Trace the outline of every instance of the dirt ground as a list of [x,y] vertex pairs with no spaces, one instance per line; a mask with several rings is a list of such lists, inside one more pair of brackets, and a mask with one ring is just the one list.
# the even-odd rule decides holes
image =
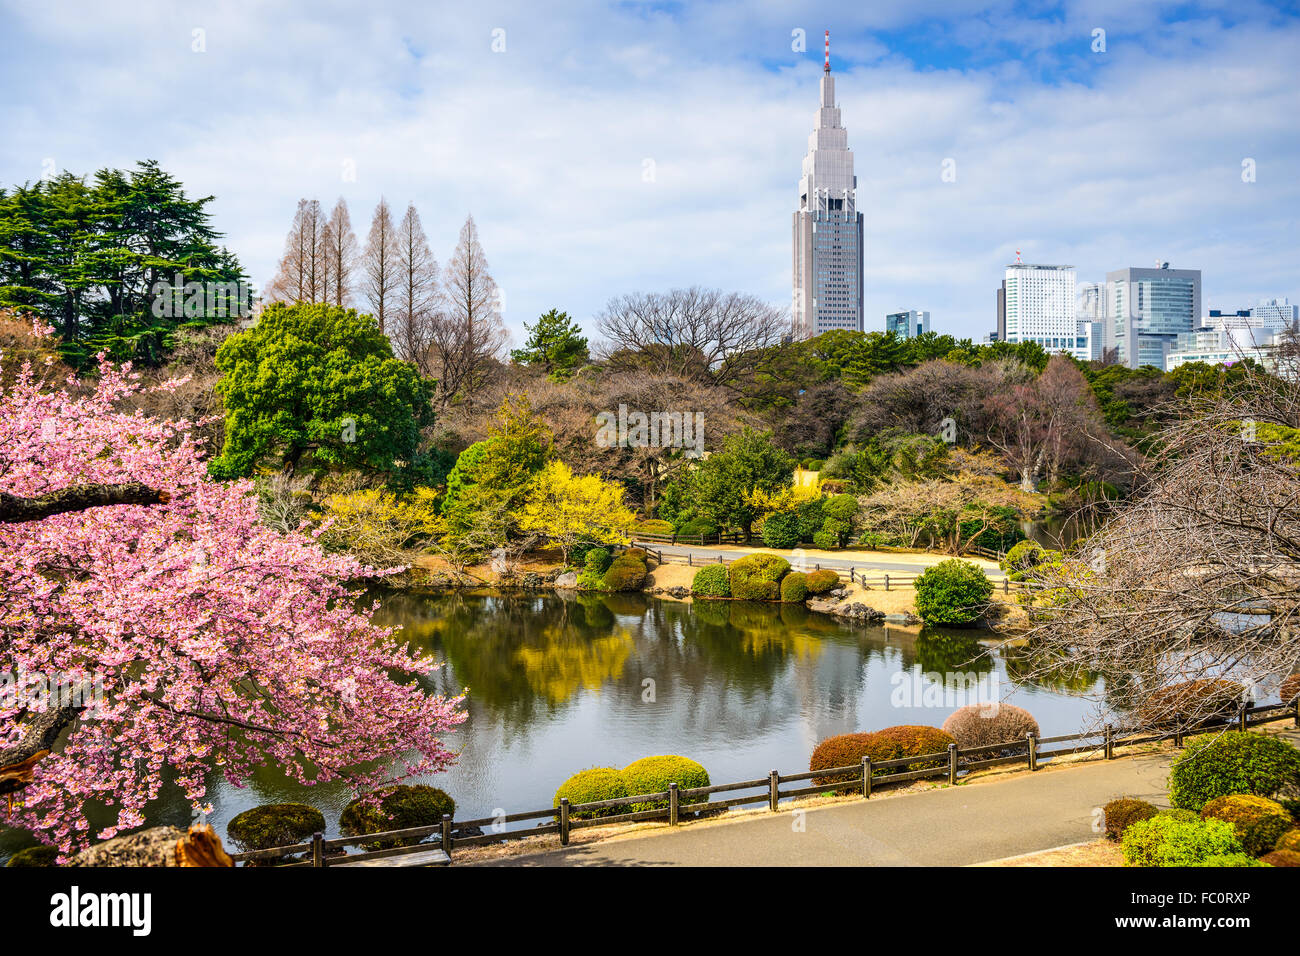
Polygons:
[[972,865],[982,867],[1124,867],[1123,855],[1118,843],[1105,839],[1091,841]]

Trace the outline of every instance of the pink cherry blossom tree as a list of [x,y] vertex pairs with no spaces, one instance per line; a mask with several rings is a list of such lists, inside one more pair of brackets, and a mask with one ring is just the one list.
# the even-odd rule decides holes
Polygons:
[[[210,481],[190,422],[160,420],[122,410],[121,401],[141,388],[129,366],[113,367],[101,357],[97,381],[50,383],[28,362],[0,383],[0,666],[9,676],[8,694],[0,693],[0,795],[0,822],[30,830],[67,853],[144,824],[143,809],[168,779],[178,783],[196,811],[206,809],[207,779],[214,770],[241,786],[259,766],[272,765],[303,785],[344,778],[359,792],[445,769],[453,759],[442,738],[465,718],[460,702],[430,693],[427,678],[437,665],[371,622],[374,606],[361,606],[354,582],[385,573],[323,551],[310,533],[283,534],[260,525],[251,483]],[[85,811],[87,801],[102,802],[117,811],[114,824],[91,834]],[[70,697],[40,699],[32,690],[81,689]]]

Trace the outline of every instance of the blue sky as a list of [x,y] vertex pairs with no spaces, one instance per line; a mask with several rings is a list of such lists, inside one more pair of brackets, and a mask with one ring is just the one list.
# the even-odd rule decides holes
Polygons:
[[[832,62],[866,215],[866,327],[882,328],[885,311],[929,308],[935,329],[977,338],[993,326],[994,290],[1018,248],[1026,261],[1075,264],[1081,281],[1102,279],[1107,270],[1168,260],[1176,268],[1202,268],[1206,308],[1238,308],[1278,294],[1300,300],[1300,20],[1295,3],[1056,3],[876,2],[344,4],[143,3],[2,3],[0,184],[35,180],[47,163],[79,173],[156,158],[196,195],[215,194],[214,219],[259,286],[270,279],[298,198],[348,199],[359,239],[381,194],[398,209],[415,202],[440,263],[449,257],[465,214],[474,214],[516,338],[522,323],[555,306],[587,324],[612,295],[698,283],[750,292],[783,306],[790,300],[791,215],[817,96],[823,30],[832,31]],[[945,159],[955,162],[956,182],[940,179]],[[1246,159],[1255,161],[1255,182],[1241,181]],[[1105,51],[1094,51],[1096,30],[1105,30]]]

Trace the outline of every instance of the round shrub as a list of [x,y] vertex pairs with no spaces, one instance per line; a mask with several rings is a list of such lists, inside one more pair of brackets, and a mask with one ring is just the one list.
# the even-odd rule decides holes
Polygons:
[[916,579],[915,585],[917,613],[929,625],[967,625],[976,621],[987,605],[993,591],[993,585],[978,565],[956,559],[948,559],[931,567]]
[[1202,736],[1190,741],[1182,754],[1175,758],[1169,775],[1169,797],[1174,806],[1198,811],[1213,798],[1234,794],[1252,794],[1274,798],[1285,789],[1293,789],[1300,780],[1300,751],[1283,740],[1252,732],[1228,731],[1219,734]]
[[1195,821],[1201,819],[1200,814],[1194,811],[1180,808],[1172,808],[1159,811],[1159,816],[1186,822],[1187,821]]
[[1291,829],[1284,833],[1278,840],[1274,848],[1275,850],[1282,851],[1300,852],[1300,829]]
[[1274,850],[1260,858],[1259,862],[1274,867],[1295,867],[1300,866],[1300,852],[1285,850]]
[[677,530],[678,536],[689,536],[693,537],[701,535],[708,537],[716,536],[718,532],[717,524],[706,518],[693,518],[683,523]]
[[1218,679],[1200,679],[1170,685],[1153,691],[1138,709],[1139,721],[1145,726],[1192,722],[1231,715],[1237,712],[1246,690],[1242,684],[1233,681]]
[[732,596],[737,599],[745,600],[774,601],[779,599],[778,581],[790,570],[790,564],[778,555],[763,553],[749,555],[734,562],[730,567],[730,585]]
[[1041,560],[1044,554],[1044,549],[1035,541],[1026,539],[1013,546],[999,563],[1002,570],[1007,571],[1025,571],[1037,565]]
[[840,583],[839,576],[834,570],[822,569],[805,574],[805,584],[809,594],[818,595],[828,592],[838,587]]
[[1280,700],[1284,703],[1289,703],[1295,699],[1300,693],[1300,674],[1291,674],[1282,681],[1279,692],[1280,694]]
[[780,583],[780,594],[782,603],[801,603],[806,599],[808,592],[806,584],[806,575],[801,572],[792,572],[783,577]]
[[282,803],[259,806],[243,812],[231,820],[227,828],[227,835],[240,849],[247,851],[267,849],[301,843],[317,832],[325,832],[325,820],[323,814],[313,806],[297,803]]
[[823,507],[823,513],[825,517],[848,525],[856,515],[858,511],[858,502],[854,496],[847,494],[836,494],[825,500]]
[[[571,805],[581,804],[621,798],[630,795],[622,774],[618,769],[609,767],[598,767],[578,772],[566,780],[556,791],[553,805],[558,807],[562,798],[567,797]],[[613,815],[629,811],[627,806],[621,805],[616,807],[572,812],[570,817],[578,819]]]
[[766,546],[781,549],[789,549],[795,547],[800,541],[798,515],[794,513],[775,513],[768,516],[763,523],[762,532],[762,540]]
[[1105,828],[1108,838],[1116,841],[1121,840],[1126,829],[1133,824],[1157,816],[1158,810],[1154,805],[1146,801],[1130,798],[1121,798],[1109,802],[1103,808],[1105,819]]
[[1203,819],[1220,819],[1232,824],[1245,851],[1254,856],[1259,856],[1274,849],[1278,841],[1293,825],[1290,815],[1280,803],[1270,799],[1250,794],[1235,794],[1215,798],[1207,802],[1200,812]]
[[602,577],[602,589],[612,591],[625,591],[641,589],[649,572],[644,558],[645,552],[638,549],[629,549],[613,559]]
[[635,531],[639,533],[650,535],[672,535],[675,530],[671,522],[659,519],[651,519],[640,522],[636,526]]
[[[920,761],[902,766],[873,772],[873,776],[924,769],[946,765],[948,745],[956,742],[951,736],[938,728],[919,725],[902,725],[873,732],[836,735],[824,740],[814,749],[809,766],[810,771],[859,765],[864,757],[870,757],[873,762],[885,761],[929,754],[945,754],[941,760]],[[814,778],[812,783],[818,787],[852,782],[852,774],[844,773]]]
[[1269,865],[1245,853],[1214,854],[1191,866],[1206,867],[1232,868],[1243,867],[1260,867]]
[[608,568],[612,560],[611,554],[607,549],[600,547],[595,547],[585,553],[583,566],[585,570],[598,574],[605,572]]
[[721,564],[704,566],[695,574],[692,585],[692,594],[698,597],[713,598],[726,598],[731,596],[729,571],[725,565]]
[[[378,800],[355,799],[346,806],[340,818],[340,829],[345,836],[354,836],[385,831],[435,825],[440,823],[444,814],[455,814],[455,801],[442,790],[431,786],[419,784],[415,785],[397,785],[378,792]],[[370,849],[409,845],[420,842],[420,837],[397,840],[378,841],[365,845]]]
[[833,550],[839,546],[839,536],[833,532],[823,529],[815,532],[812,536],[813,543],[816,548],[822,550]]
[[1136,822],[1127,828],[1122,838],[1123,855],[1127,864],[1146,867],[1194,866],[1211,856],[1243,852],[1232,825],[1220,820],[1180,820],[1171,816],[1157,815],[1149,819]]
[[[959,708],[944,721],[941,729],[953,737],[961,748],[983,746],[1001,743],[1018,744],[1022,749],[1027,747],[1025,738],[1029,733],[1040,734],[1039,725],[1029,712],[1013,705],[999,703],[988,706],[968,705]],[[1000,751],[971,756],[975,761],[998,756]],[[1021,752],[1016,747],[1010,747],[1011,752]]]
[[[678,755],[663,755],[643,758],[623,768],[621,774],[629,796],[667,791],[670,783],[677,783],[680,790],[709,786],[710,779],[705,767],[694,761]],[[631,804],[626,810],[633,812],[667,807],[669,801],[665,800]],[[707,802],[707,795],[699,795],[692,797],[683,797],[680,801],[681,805]]]
[[7,862],[6,866],[17,868],[52,867],[57,865],[58,850],[55,846],[37,845],[24,848],[15,852]]

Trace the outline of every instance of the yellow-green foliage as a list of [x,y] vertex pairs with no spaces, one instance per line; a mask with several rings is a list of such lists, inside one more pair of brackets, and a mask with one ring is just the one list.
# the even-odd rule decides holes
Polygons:
[[520,530],[545,536],[562,548],[567,562],[568,553],[579,542],[596,542],[604,544],[626,544],[635,523],[635,515],[623,503],[623,488],[596,475],[574,476],[570,468],[561,461],[551,461],[530,482],[524,502],[516,517]]
[[1202,818],[1223,820],[1232,824],[1245,851],[1256,857],[1273,850],[1282,835],[1292,828],[1293,824],[1290,814],[1279,802],[1263,797],[1250,794],[1235,794],[1214,798],[1205,804],[1201,812]]
[[[634,762],[623,769],[621,773],[629,795],[647,794],[667,791],[670,783],[677,783],[681,790],[710,786],[710,779],[705,767],[694,761],[678,755],[663,755],[643,758]],[[632,811],[646,810],[667,807],[667,800],[633,804],[628,809]],[[682,804],[706,802],[708,798],[704,795],[681,799]]]
[[320,540],[327,549],[348,552],[367,564],[382,566],[404,563],[438,533],[440,524],[437,508],[437,492],[427,488],[417,488],[408,495],[400,496],[386,491],[371,489],[332,495],[325,500],[323,518],[332,522],[321,535]]
[[[566,780],[557,790],[554,797],[554,806],[559,806],[562,798],[568,798],[571,806],[620,798],[628,795],[628,790],[620,770],[610,767],[598,767],[578,772]],[[629,811],[626,806],[620,805],[610,808],[576,812],[571,815],[576,819],[615,815]]]
[[756,553],[737,560],[730,567],[730,587],[733,598],[744,600],[774,601],[779,599],[779,581],[790,569],[790,564],[778,555],[763,553]]
[[627,591],[641,588],[648,573],[647,565],[644,556],[645,552],[638,549],[629,549],[613,559],[603,576],[601,586],[603,590],[616,591]]
[[829,569],[822,569],[806,574],[805,584],[809,593],[815,595],[825,593],[838,587],[840,583],[839,575],[834,571]]
[[800,572],[791,572],[782,579],[780,589],[782,603],[798,603],[804,601],[808,593],[805,574]]

